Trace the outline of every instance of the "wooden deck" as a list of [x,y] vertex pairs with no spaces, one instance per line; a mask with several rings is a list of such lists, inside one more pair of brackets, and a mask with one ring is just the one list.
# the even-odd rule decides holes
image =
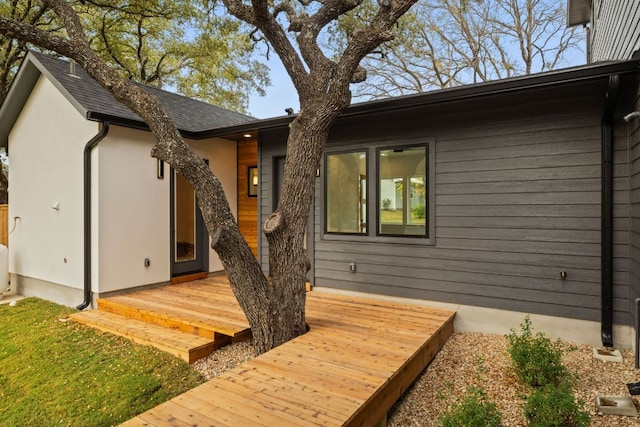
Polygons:
[[[307,320],[311,327],[309,332],[202,385],[138,416],[122,425],[128,427],[141,426],[372,426],[382,419],[393,404],[434,357],[452,333],[454,312],[409,305],[313,292],[307,294]],[[199,301],[206,298],[199,286],[207,285],[205,293],[210,295],[214,288],[223,287],[221,282],[208,280],[177,285],[188,289],[178,291],[175,286],[166,287],[169,291],[197,293]],[[231,311],[232,301],[221,302],[218,313]],[[207,310],[197,314],[216,317]]]
[[98,300],[98,310],[85,311],[76,313],[71,316],[74,320],[103,331],[126,337],[136,343],[154,346],[192,363],[225,345],[246,339],[251,337],[248,321],[238,305],[225,277],[219,276],[202,280],[165,286],[102,299]]

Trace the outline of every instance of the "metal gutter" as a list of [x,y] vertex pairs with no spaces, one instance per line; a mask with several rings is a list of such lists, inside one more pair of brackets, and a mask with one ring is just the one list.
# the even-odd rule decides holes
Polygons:
[[83,171],[84,177],[83,181],[84,185],[84,263],[84,301],[79,305],[75,307],[79,310],[83,310],[91,304],[92,295],[91,270],[92,253],[91,248],[92,243],[91,222],[91,177],[92,173],[91,162],[91,155],[92,151],[107,134],[109,130],[109,121],[104,121],[100,130],[94,137],[87,142],[84,148],[84,154]]
[[614,138],[613,117],[620,89],[620,77],[617,73],[609,76],[609,82],[602,119],[601,130],[601,152],[602,156],[601,169],[601,334],[603,347],[613,347],[613,222],[613,150]]
[[[464,101],[487,96],[515,93],[526,90],[540,89],[571,84],[578,84],[600,79],[604,79],[613,74],[624,74],[637,72],[639,61],[635,60],[592,64],[568,69],[552,71],[531,75],[436,90],[428,92],[360,103],[351,105],[339,116],[338,121],[345,118],[377,113],[383,113],[446,103]],[[252,121],[242,124],[208,130],[198,133],[199,138],[221,137],[253,131],[258,131],[288,126],[298,116],[295,114],[267,119]]]

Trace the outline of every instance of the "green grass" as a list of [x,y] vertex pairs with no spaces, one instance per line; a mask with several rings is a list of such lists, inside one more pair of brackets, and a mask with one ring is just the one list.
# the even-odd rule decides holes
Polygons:
[[[380,219],[381,223],[386,224],[403,224],[403,211],[399,209],[394,211],[390,210],[380,210]],[[410,220],[410,224],[423,225],[425,224],[425,217],[419,218],[413,211]]]
[[67,320],[66,316],[75,311],[34,297],[19,301],[15,307],[0,304],[0,426],[105,426],[116,425],[202,383],[203,379],[183,361],[151,347],[135,345],[125,339],[102,333]]

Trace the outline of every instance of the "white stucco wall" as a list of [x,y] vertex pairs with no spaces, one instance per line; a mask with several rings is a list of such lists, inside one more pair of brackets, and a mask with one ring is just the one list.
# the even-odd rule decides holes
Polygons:
[[[154,141],[149,132],[111,125],[107,135],[93,151],[98,165],[92,176],[96,184],[92,197],[94,226],[93,249],[93,291],[101,293],[167,281],[169,277],[169,228],[169,189],[168,180],[158,180],[156,173],[156,160],[149,155]],[[149,267],[144,266],[145,257],[152,261]]]
[[[99,160],[98,171],[99,200],[94,199],[94,220],[98,229],[94,252],[99,258],[99,264],[93,268],[94,280],[94,291],[101,293],[121,290],[133,287],[170,281],[170,167],[165,164],[165,179],[157,179],[157,160],[149,155],[155,140],[149,132],[115,126],[111,126],[109,133],[96,149]],[[235,209],[237,196],[236,171],[236,146],[234,142],[217,139],[202,141],[188,141],[198,154],[209,160],[211,166],[217,173],[230,198],[230,203]],[[210,271],[220,271],[222,266],[215,252],[211,251],[209,257]],[[144,258],[150,258],[150,267],[144,267]]]
[[[97,123],[87,121],[46,78],[41,76],[24,108],[9,137],[10,171],[9,206],[9,229],[13,229],[15,217],[19,217],[9,239],[9,272],[19,275],[79,289],[83,287],[83,146],[100,130]],[[59,211],[52,208],[55,203],[59,203]]]

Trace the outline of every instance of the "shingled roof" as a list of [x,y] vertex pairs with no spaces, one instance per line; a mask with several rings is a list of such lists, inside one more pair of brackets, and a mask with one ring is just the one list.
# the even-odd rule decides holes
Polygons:
[[[6,146],[8,134],[11,130],[39,76],[44,74],[87,120],[103,121],[135,127],[146,127],[142,119],[127,107],[120,103],[81,68],[77,66],[72,74],[69,62],[40,53],[29,52],[4,103],[0,108],[0,145]],[[257,120],[252,117],[173,93],[141,85],[147,91],[157,96],[180,131],[187,137],[197,137],[198,133],[210,129],[238,125]]]

